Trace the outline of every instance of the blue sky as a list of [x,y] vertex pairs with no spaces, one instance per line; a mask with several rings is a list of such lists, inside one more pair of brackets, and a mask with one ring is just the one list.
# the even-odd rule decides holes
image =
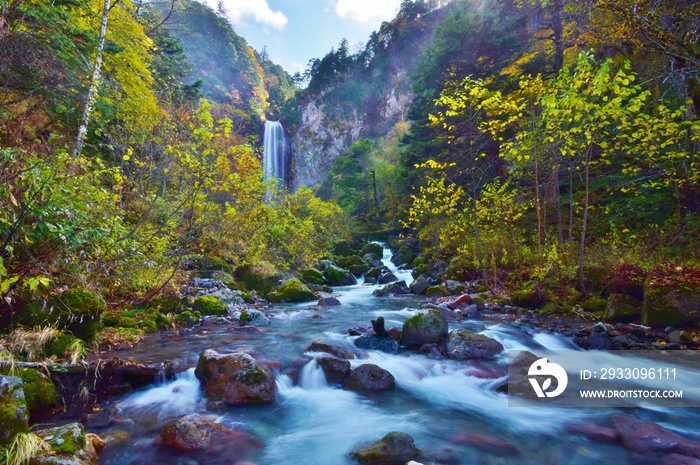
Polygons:
[[[249,44],[260,52],[265,45],[272,60],[281,65],[291,74],[304,71],[310,59],[323,57],[333,47],[337,48],[342,38],[347,38],[353,50],[356,45],[366,43],[371,32],[379,29],[381,22],[391,20],[399,9],[401,0],[223,0],[230,20],[237,33],[246,39]],[[212,7],[216,6],[217,0],[206,0]]]

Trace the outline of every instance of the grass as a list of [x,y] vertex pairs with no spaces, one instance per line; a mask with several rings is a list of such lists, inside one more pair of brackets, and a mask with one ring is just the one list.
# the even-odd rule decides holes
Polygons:
[[0,465],[21,465],[29,463],[30,458],[40,452],[50,452],[50,445],[43,439],[37,435],[31,432],[29,433],[18,433],[6,448],[0,448]]

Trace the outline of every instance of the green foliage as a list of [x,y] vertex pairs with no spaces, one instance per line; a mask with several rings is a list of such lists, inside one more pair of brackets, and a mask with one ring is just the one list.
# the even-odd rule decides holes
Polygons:
[[229,310],[227,305],[222,301],[216,297],[212,296],[201,296],[196,299],[192,307],[193,312],[199,312],[203,315],[227,315]]

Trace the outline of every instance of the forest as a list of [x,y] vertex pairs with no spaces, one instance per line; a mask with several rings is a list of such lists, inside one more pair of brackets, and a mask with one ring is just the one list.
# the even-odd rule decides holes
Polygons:
[[[499,309],[539,328],[568,317],[584,326],[600,321],[608,335],[604,343],[567,325],[567,337],[583,338],[582,348],[698,348],[700,340],[700,3],[690,0],[404,0],[394,18],[372,33],[363,47],[352,47],[346,38],[324,56],[310,60],[304,73],[290,74],[263,50],[253,49],[228,21],[222,1],[216,9],[194,0],[3,0],[0,16],[0,375],[21,373],[25,383],[42,367],[91,366],[96,381],[102,353],[165,334],[178,341],[203,324],[266,325],[281,321],[264,315],[273,304],[333,299],[335,286],[388,283],[403,272],[409,282],[381,289],[377,296],[420,294],[435,308],[460,295],[478,312]],[[280,120],[292,142],[292,179],[278,180],[263,174],[263,123]],[[19,436],[0,434],[0,462],[23,464],[45,441],[34,442],[26,420]],[[27,401],[33,420],[48,408],[70,413],[77,403],[94,414],[103,395],[94,381],[91,401]],[[443,334],[432,347],[412,347],[439,359],[450,359]],[[251,332],[261,346],[270,347],[293,336]],[[633,325],[639,340],[619,342],[620,332],[605,325]],[[312,112],[321,118],[325,139],[308,131]],[[281,370],[293,366],[289,353],[275,353]],[[382,321],[371,320],[376,336],[391,338]],[[12,415],[0,409],[0,427]],[[393,253],[389,270],[383,246]],[[17,438],[23,438],[30,452],[23,453]],[[363,323],[348,315],[348,326]],[[9,393],[0,382],[0,398]]]

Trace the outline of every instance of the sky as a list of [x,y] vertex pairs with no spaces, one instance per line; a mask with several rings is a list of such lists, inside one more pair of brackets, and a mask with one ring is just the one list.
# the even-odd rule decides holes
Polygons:
[[[321,58],[333,48],[337,49],[341,39],[347,38],[353,52],[356,46],[364,46],[372,31],[378,30],[382,22],[392,20],[399,9],[402,0],[223,0],[229,18],[237,34],[241,36],[254,48],[261,52],[265,46],[272,61],[281,65],[291,74],[298,72],[303,73],[312,58]],[[210,6],[216,7],[217,0],[206,0]]]

